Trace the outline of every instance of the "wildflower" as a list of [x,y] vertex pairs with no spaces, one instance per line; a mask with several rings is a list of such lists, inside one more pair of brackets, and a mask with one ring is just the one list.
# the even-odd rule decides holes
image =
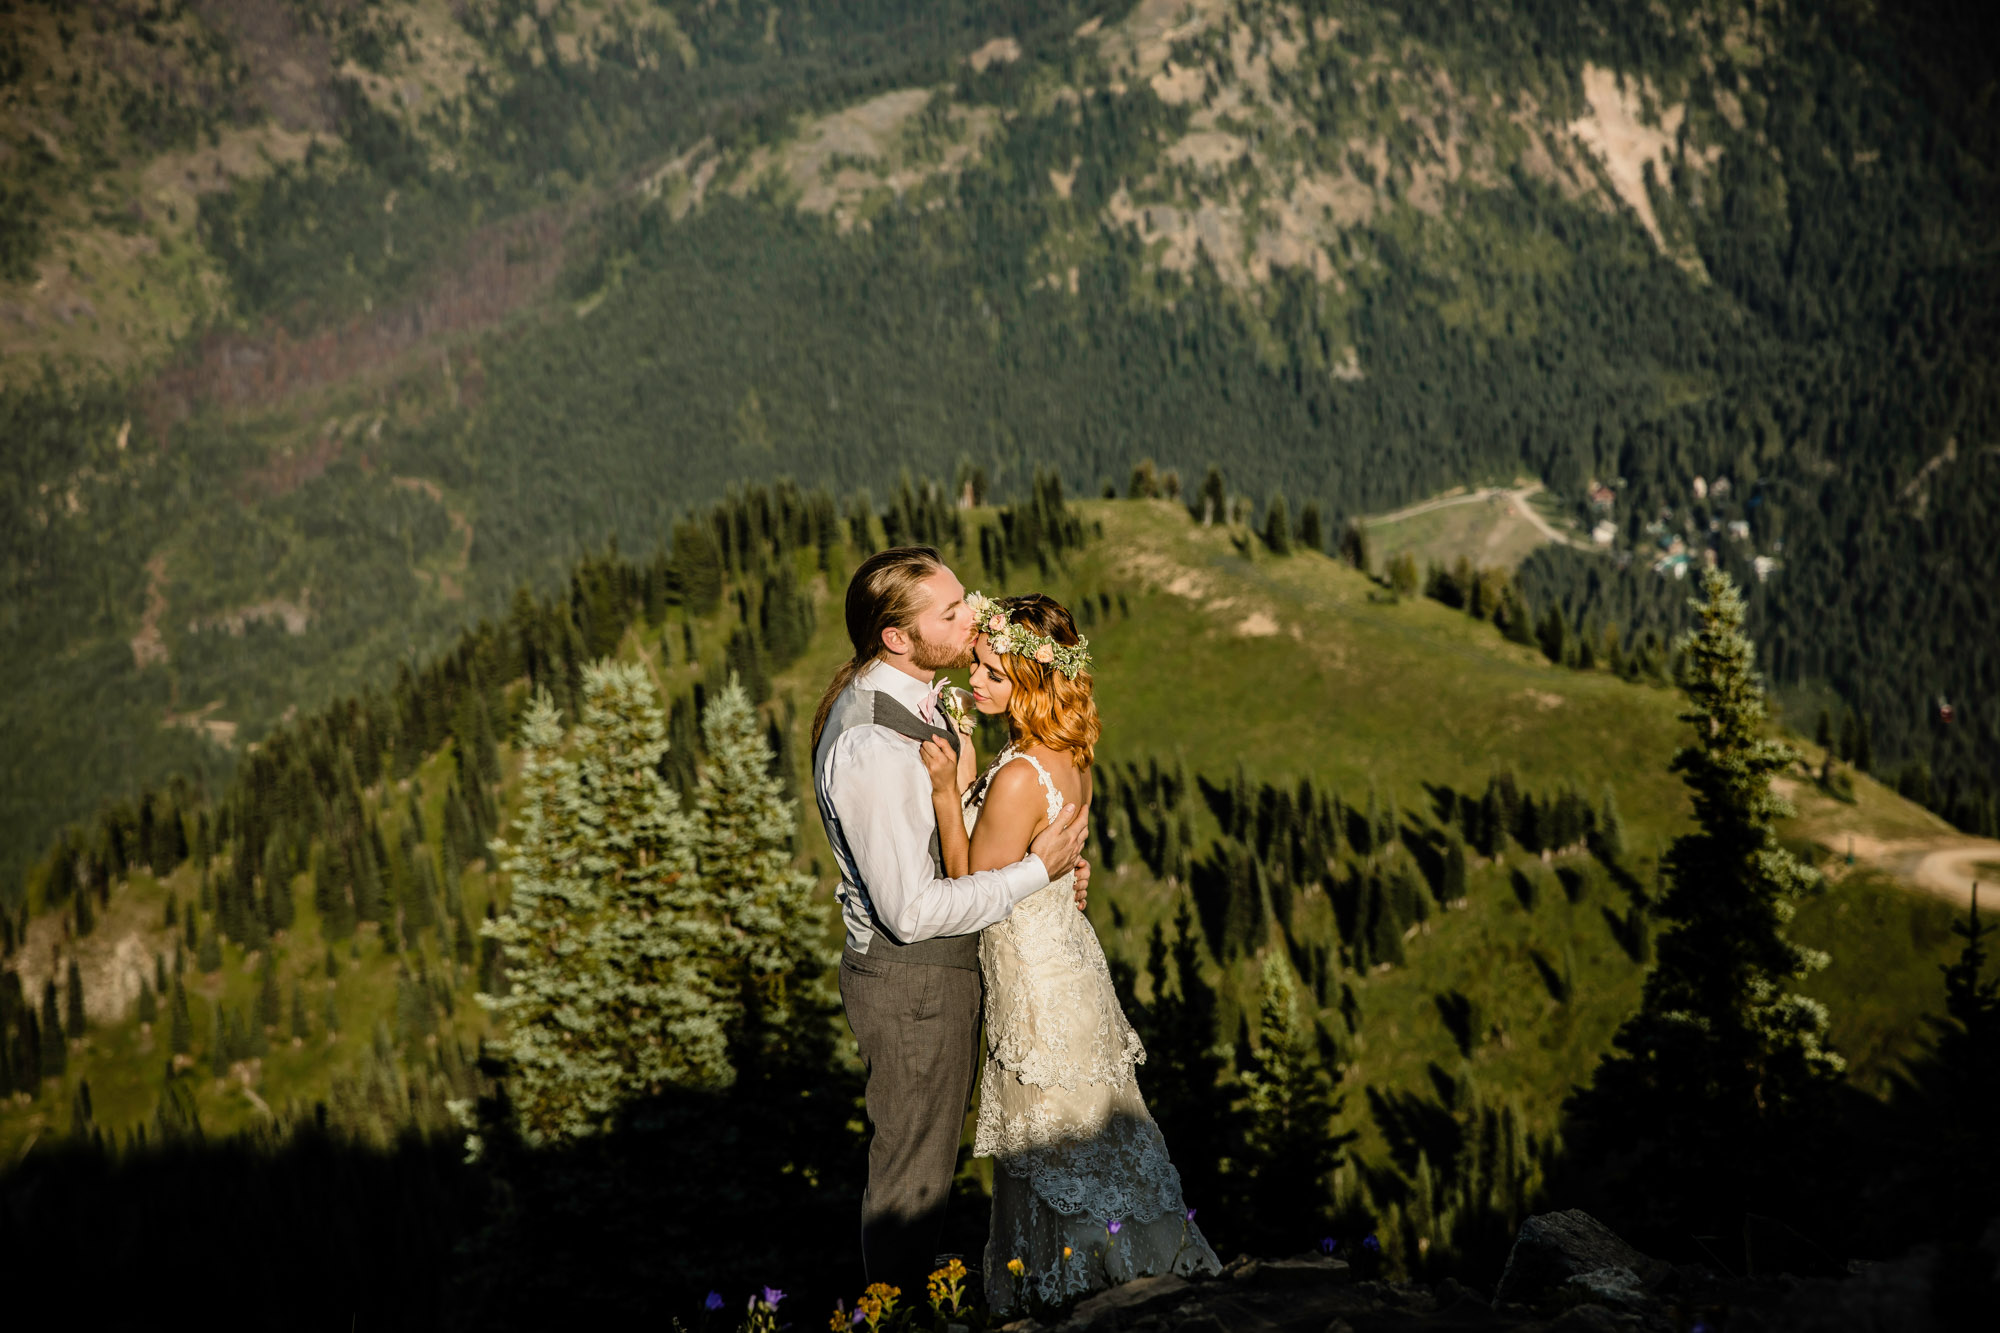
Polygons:
[[858,1300],[855,1315],[855,1322],[865,1319],[871,1333],[877,1330],[885,1312],[882,1300],[874,1295],[864,1295]]
[[1115,1218],[1107,1219],[1106,1226],[1107,1230],[1110,1235],[1115,1236],[1122,1230],[1122,1220]]
[[860,1317],[860,1312],[858,1308],[852,1315],[844,1308],[844,1304],[837,1301],[829,1322],[830,1333],[846,1333],[854,1321]]
[[762,1289],[761,1294],[764,1303],[774,1309],[785,1299],[786,1293],[781,1290],[766,1286]]
[[1381,1246],[1375,1235],[1371,1233],[1362,1240],[1362,1248],[1372,1255],[1379,1255],[1381,1251]]
[[1062,1252],[1062,1257],[1066,1262],[1073,1256],[1073,1249],[1069,1246],[1064,1246]]
[[1009,1260],[1006,1266],[1008,1272],[1014,1277],[1018,1279],[1024,1276],[1026,1271],[1025,1263],[1017,1257]]
[[1328,1236],[1322,1239],[1320,1246],[1322,1252],[1328,1255],[1334,1254],[1339,1246],[1339,1242],[1336,1238]]
[[886,1317],[894,1313],[901,1288],[877,1281],[866,1288],[866,1296],[874,1298],[880,1307],[880,1317]]
[[929,1299],[934,1311],[942,1312],[942,1307],[948,1302],[954,1315],[958,1312],[963,1298],[962,1284],[967,1275],[967,1270],[961,1260],[954,1258],[945,1266],[931,1273],[928,1280]]
[[720,1310],[724,1306],[724,1301],[719,1291],[711,1290],[706,1297],[704,1304],[708,1311]]
[[1186,1220],[1191,1223],[1195,1220],[1196,1214],[1196,1209],[1191,1207],[1186,1210],[1185,1216]]

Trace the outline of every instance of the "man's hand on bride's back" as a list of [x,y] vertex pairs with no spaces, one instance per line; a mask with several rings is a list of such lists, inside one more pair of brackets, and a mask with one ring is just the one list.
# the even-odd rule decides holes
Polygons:
[[1075,864],[1074,895],[1076,909],[1081,912],[1087,909],[1087,887],[1090,874],[1090,866],[1088,860],[1080,858]]
[[1066,803],[1055,819],[1032,840],[1028,850],[1042,861],[1052,880],[1059,878],[1077,863],[1088,834],[1087,804],[1081,807],[1073,803]]

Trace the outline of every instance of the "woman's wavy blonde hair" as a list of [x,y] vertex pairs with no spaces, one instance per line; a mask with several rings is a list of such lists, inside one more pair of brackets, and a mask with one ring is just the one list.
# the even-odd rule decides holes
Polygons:
[[[1069,754],[1080,771],[1089,769],[1102,730],[1093,695],[1091,674],[1085,671],[1072,678],[1024,653],[999,653],[998,660],[1013,687],[1007,710],[1016,740],[1025,745],[1038,745]],[[1077,644],[1079,636],[1070,612],[1052,598],[1038,593],[997,599],[1010,622],[1021,624],[1062,644]]]

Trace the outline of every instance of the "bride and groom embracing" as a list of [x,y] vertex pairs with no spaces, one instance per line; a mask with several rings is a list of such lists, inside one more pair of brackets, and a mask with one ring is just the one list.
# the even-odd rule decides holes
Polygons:
[[[861,1240],[868,1277],[916,1294],[935,1266],[964,1117],[978,1071],[981,1089],[974,1152],[995,1158],[993,1210],[983,1272],[988,1306],[1013,1309],[1032,1297],[1051,1303],[1148,1273],[1219,1271],[1135,1081],[1144,1052],[1116,997],[1100,943],[1083,912],[1089,868],[1079,857],[1087,833],[1093,747],[1099,735],[1087,646],[1064,607],[1042,594],[993,600],[966,591],[933,548],[901,546],[875,554],[858,568],[846,592],[845,619],[855,656],[836,673],[813,722],[815,796],[842,879],[837,893],[847,937],[839,972],[842,1000],[866,1070],[866,1111],[872,1130]],[[978,774],[968,730],[950,717],[939,669],[970,667],[973,705],[1008,720],[1012,740]]]

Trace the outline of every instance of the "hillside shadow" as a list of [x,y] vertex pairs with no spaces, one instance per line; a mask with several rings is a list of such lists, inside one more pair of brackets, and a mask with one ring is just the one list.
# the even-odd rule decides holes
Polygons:
[[207,1143],[193,1136],[113,1152],[89,1145],[39,1150],[0,1177],[0,1247],[14,1273],[33,1272],[49,1291],[89,1292],[90,1322],[100,1327],[157,1322],[159,1295],[211,1280],[217,1300],[301,1326],[513,1329],[665,1323],[699,1313],[706,1292],[719,1289],[734,1303],[766,1283],[827,1307],[862,1271],[855,1223],[866,1163],[861,1135],[824,1133],[831,1112],[850,1113],[853,1088],[832,1076],[816,1108],[812,1090],[781,1096],[761,1085],[719,1094],[681,1092],[634,1103],[603,1136],[561,1149],[536,1149],[489,1134],[481,1160],[469,1164],[463,1134],[409,1135],[383,1146],[326,1129],[324,1112],[303,1124]]
[[1436,1096],[1427,1097],[1411,1092],[1370,1087],[1366,1091],[1370,1113],[1389,1150],[1390,1158],[1405,1175],[1415,1173],[1420,1154],[1437,1167],[1455,1160],[1464,1146],[1464,1129],[1453,1110],[1459,1091],[1456,1081],[1432,1061],[1426,1070]]

